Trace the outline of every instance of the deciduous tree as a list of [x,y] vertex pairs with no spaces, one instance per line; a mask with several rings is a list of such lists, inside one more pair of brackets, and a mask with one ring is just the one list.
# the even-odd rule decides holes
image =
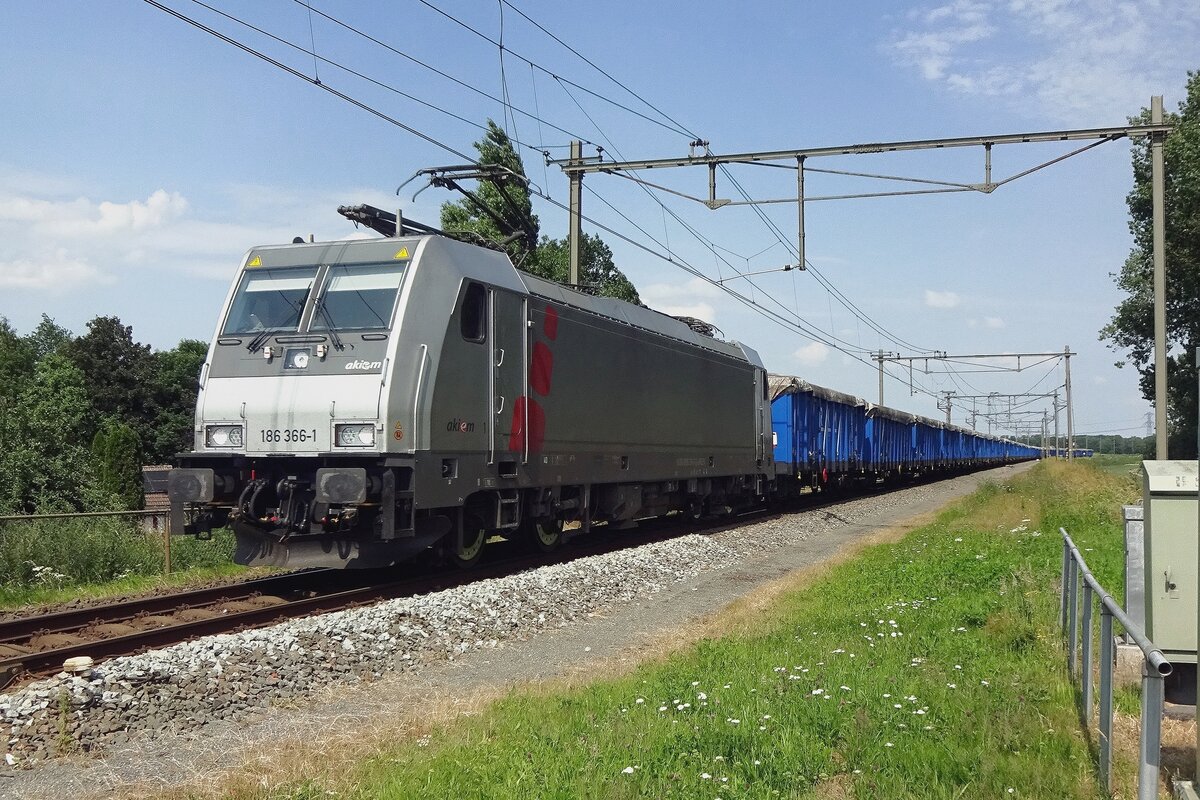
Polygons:
[[155,353],[155,369],[153,395],[155,411],[152,440],[146,444],[144,451],[147,460],[157,463],[168,463],[178,453],[192,448],[192,431],[200,372],[207,354],[208,344],[197,340],[184,339],[173,349]]
[[131,426],[143,444],[154,440],[153,427],[154,416],[151,400],[155,365],[150,346],[134,341],[131,326],[124,326],[116,316],[97,317],[88,323],[88,333],[72,341],[66,348],[67,354],[83,374],[95,414],[86,430],[86,439],[89,443],[105,418],[116,418]]
[[135,510],[143,507],[144,497],[142,486],[142,460],[140,443],[137,435],[130,426],[114,419],[107,419],[94,436],[92,444],[92,456],[93,478],[99,491],[112,498],[117,510]]
[[[612,251],[598,236],[584,234],[581,246],[580,283],[592,287],[598,294],[640,303],[636,289],[614,262]],[[528,240],[510,242],[505,248],[514,264],[526,272],[561,283],[569,281],[569,246],[567,240],[542,236],[531,250]],[[495,214],[499,215],[511,229],[521,229],[521,218],[527,218],[534,231],[539,231],[538,219],[532,212],[531,195],[527,185],[518,180],[506,185],[507,203],[495,185],[482,180],[474,194]],[[507,237],[492,217],[481,211],[471,200],[444,203],[441,210],[441,227],[448,232],[469,232],[483,239],[498,242]],[[489,119],[487,134],[474,145],[480,155],[479,164],[500,165],[524,179],[525,173],[522,160],[504,130]]]
[[7,444],[0,452],[0,474],[6,478],[0,482],[0,507],[11,513],[30,513],[35,511],[78,510],[83,508],[90,471],[86,433],[91,410],[82,372],[67,358],[59,353],[50,353],[38,362],[33,378],[21,392],[15,407],[0,417],[0,440]]

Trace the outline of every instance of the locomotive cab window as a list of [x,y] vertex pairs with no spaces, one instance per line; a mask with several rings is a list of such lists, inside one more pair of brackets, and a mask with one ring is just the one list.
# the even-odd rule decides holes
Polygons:
[[236,293],[223,331],[224,335],[244,334],[265,331],[293,331],[297,330],[318,269],[312,266],[281,269],[252,269],[245,272]]
[[470,283],[464,293],[460,313],[460,327],[462,337],[469,341],[481,343],[486,340],[487,322],[487,292],[482,285],[475,283]]
[[394,263],[359,265],[336,265],[331,267],[327,284],[317,304],[310,330],[368,330],[389,328],[406,262],[399,264]]

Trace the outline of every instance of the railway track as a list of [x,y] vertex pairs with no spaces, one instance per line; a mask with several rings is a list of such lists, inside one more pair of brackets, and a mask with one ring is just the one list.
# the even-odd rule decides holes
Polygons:
[[271,625],[283,620],[441,590],[534,568],[643,545],[692,533],[713,533],[743,524],[747,516],[762,519],[831,507],[846,501],[888,491],[883,487],[851,498],[816,495],[794,507],[749,511],[737,516],[695,521],[676,516],[643,521],[641,527],[615,535],[601,526],[593,536],[575,538],[571,545],[549,554],[527,554],[512,543],[493,544],[491,558],[469,572],[447,568],[421,574],[414,563],[387,571],[311,570],[204,589],[136,599],[0,622],[0,688],[60,672],[67,659],[86,656],[97,662],[117,656],[130,655],[200,637]]

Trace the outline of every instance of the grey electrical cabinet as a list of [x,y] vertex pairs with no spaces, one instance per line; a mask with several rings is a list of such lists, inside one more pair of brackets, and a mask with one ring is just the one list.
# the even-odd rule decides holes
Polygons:
[[1144,551],[1145,579],[1144,588],[1146,635],[1173,663],[1193,663],[1197,662],[1197,607],[1198,585],[1197,577],[1199,506],[1200,477],[1196,461],[1144,461],[1143,503],[1144,507]]

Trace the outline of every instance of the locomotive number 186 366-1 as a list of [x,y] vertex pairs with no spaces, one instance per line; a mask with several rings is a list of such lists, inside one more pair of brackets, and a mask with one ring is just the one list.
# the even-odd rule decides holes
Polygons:
[[261,443],[298,443],[315,442],[317,438],[317,429],[260,429]]

